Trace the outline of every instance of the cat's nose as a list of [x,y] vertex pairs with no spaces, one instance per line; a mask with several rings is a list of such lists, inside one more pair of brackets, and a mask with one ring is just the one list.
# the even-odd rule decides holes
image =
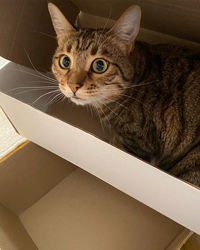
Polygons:
[[78,83],[68,83],[69,86],[73,93],[77,93],[76,92],[82,85]]

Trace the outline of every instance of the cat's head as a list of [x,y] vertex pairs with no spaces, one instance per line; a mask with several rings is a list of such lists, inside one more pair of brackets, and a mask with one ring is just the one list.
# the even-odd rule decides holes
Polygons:
[[90,104],[95,105],[112,102],[122,94],[129,84],[133,76],[133,68],[131,65],[129,57],[134,48],[134,42],[139,31],[141,15],[140,7],[136,6],[129,7],[110,30],[105,30],[79,29],[74,28],[55,5],[51,3],[48,4],[49,10],[53,25],[57,35],[58,47],[53,58],[52,70],[59,83],[60,91],[73,102],[80,105]]

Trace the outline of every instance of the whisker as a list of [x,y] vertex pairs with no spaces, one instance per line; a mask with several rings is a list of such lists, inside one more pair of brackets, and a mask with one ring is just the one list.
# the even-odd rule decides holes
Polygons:
[[102,129],[104,130],[104,126],[105,126],[101,117],[98,111],[100,109],[104,116],[108,122],[109,124],[109,121],[106,116],[104,112],[103,111],[103,110],[100,105],[99,106],[96,102],[96,104],[94,104],[95,109],[100,121]]
[[[48,81],[50,80],[42,79],[44,80],[34,81],[27,81],[30,83],[41,83],[48,84],[46,83],[50,84],[52,83]],[[55,79],[55,84],[56,82],[58,86],[58,83]]]
[[45,105],[47,106],[51,104],[57,100],[58,101],[60,96],[63,97],[62,94],[62,92],[61,92],[57,94]]
[[19,95],[24,93],[28,93],[32,91],[43,91],[47,89],[31,89],[33,90],[28,89],[30,90],[26,90],[19,92],[15,93],[15,95]]
[[110,91],[111,94],[116,94],[120,97],[119,98],[123,96],[125,97],[129,97],[128,98],[133,100],[144,105],[146,107],[148,106],[146,105],[138,100],[139,99],[132,97],[134,96],[123,94],[121,93],[120,95],[119,93],[114,87],[113,89],[109,88],[109,89],[104,92]]
[[115,117],[117,121],[119,119],[123,124],[127,124],[125,125],[130,129],[130,125],[128,124],[127,123],[127,122],[122,119],[119,115],[120,114],[118,114],[115,112],[110,108],[109,107],[108,105],[102,103],[105,107],[109,109],[116,117]]
[[156,81],[146,82],[140,82],[142,83],[131,85],[133,86],[125,87],[124,89],[134,88],[137,87],[149,85],[153,83],[159,82],[161,80],[154,80]]
[[[29,75],[40,78],[41,79],[46,80],[48,80],[38,75],[34,74],[30,72],[19,69],[11,69],[9,70],[16,71],[17,71],[28,74]],[[49,84],[56,85],[57,81],[56,80],[52,78],[52,79],[48,81],[50,81]]]
[[[125,89],[129,89],[137,87],[149,85],[153,83],[155,83],[161,80],[157,80],[155,81],[147,82],[143,82],[136,84],[126,87],[127,86],[121,88]],[[117,83],[112,83],[108,84],[105,85],[109,86],[113,86],[112,85],[114,86],[119,84]],[[109,88],[110,90],[110,87]]]
[[111,100],[113,99],[106,98],[106,100],[113,102],[118,104],[127,110],[130,111],[130,109],[129,109],[124,105],[123,104],[116,101],[117,100]]
[[145,107],[147,108],[147,105],[140,101],[136,98],[135,98],[132,96],[124,94],[119,94],[119,97],[124,97],[122,96],[128,97],[128,98],[133,100],[141,104]]
[[29,60],[34,70],[40,75],[49,80],[53,79],[45,75],[38,71],[34,65],[33,64],[29,55],[25,49],[24,47],[25,54],[26,52],[27,57]]
[[105,23],[100,34],[99,35],[98,40],[96,42],[97,45],[99,45],[99,43],[104,34],[107,24],[108,25],[111,15],[112,11],[112,7],[110,4],[109,14],[108,18],[107,18]]
[[19,87],[11,89],[7,91],[5,92],[7,93],[11,93],[9,92],[19,90],[22,89],[26,89],[37,90],[41,90],[45,89],[43,90],[50,89],[56,89],[59,87],[53,86],[41,86],[35,87],[37,86],[33,87]]
[[111,111],[113,114],[123,122],[123,119],[122,121],[121,117],[119,117],[117,113],[114,112],[109,106],[102,102],[101,103],[101,104]]
[[112,13],[112,5],[110,4],[109,14],[107,19],[103,27],[103,31],[105,31],[105,29],[106,29],[111,17]]
[[55,91],[51,91],[42,95],[35,100],[32,104],[33,105],[34,104],[43,97],[52,93],[54,93],[59,91],[61,90],[53,90]]
[[143,105],[144,107],[148,108],[148,106],[142,102],[138,100],[139,99],[132,97],[134,96],[131,96],[123,94],[118,95],[121,97],[124,96],[129,98],[127,99],[131,99]]
[[[43,35],[52,38],[56,40],[56,37],[53,36],[54,36],[43,32],[37,32],[38,33]],[[36,32],[36,31],[35,31]]]

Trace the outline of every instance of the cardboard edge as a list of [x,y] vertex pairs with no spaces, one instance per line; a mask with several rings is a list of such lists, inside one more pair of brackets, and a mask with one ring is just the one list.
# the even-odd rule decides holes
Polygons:
[[166,248],[165,250],[180,250],[187,241],[194,233],[188,229],[187,230],[186,228],[182,230],[173,240]]

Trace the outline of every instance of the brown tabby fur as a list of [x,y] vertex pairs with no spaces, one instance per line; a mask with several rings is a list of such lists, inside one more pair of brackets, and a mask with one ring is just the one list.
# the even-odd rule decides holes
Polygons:
[[[101,117],[115,132],[114,144],[166,171],[184,180],[200,186],[200,55],[194,54],[188,50],[174,46],[166,45],[152,45],[141,42],[136,42],[133,52],[129,54],[125,53],[123,41],[122,43],[118,37],[114,36],[106,31],[100,30],[81,29],[76,32],[72,31],[58,37],[58,47],[53,59],[52,70],[58,81],[62,92],[73,101],[78,104],[89,104],[95,107],[101,115]],[[90,71],[90,64],[96,58],[104,58],[110,62],[108,70],[102,74],[96,74]],[[65,70],[61,69],[58,63],[61,54],[65,54],[73,58],[73,64],[70,70]],[[82,99],[75,99],[68,86],[69,82],[82,82],[82,87],[76,92],[76,96]]]

